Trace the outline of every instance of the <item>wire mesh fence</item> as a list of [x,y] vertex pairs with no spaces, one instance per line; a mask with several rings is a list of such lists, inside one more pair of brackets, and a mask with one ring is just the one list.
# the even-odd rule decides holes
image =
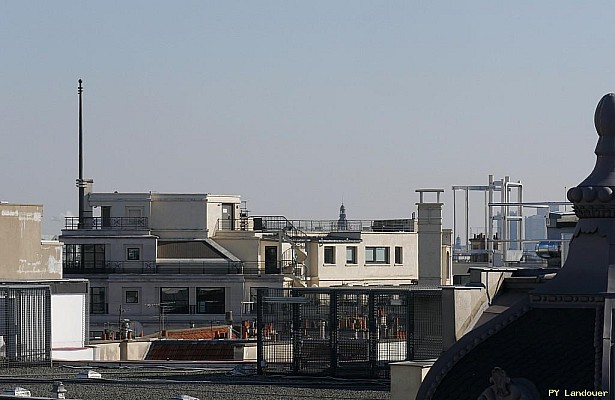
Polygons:
[[319,375],[343,377],[388,378],[390,373],[389,362],[437,358],[442,350],[441,289],[297,288],[287,289],[259,288],[257,292],[258,352],[258,371],[262,374]]

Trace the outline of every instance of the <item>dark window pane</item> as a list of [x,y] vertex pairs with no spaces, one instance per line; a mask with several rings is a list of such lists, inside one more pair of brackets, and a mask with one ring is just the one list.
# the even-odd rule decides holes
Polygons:
[[179,288],[173,287],[171,288],[161,288],[160,298],[160,302],[165,314],[189,314],[188,292],[188,288]]
[[103,287],[91,287],[90,290],[90,314],[106,314],[106,289]]
[[206,314],[224,314],[226,310],[225,307],[225,288],[197,288],[197,313]]
[[125,303],[136,304],[140,303],[139,302],[139,292],[136,290],[127,290],[125,293]]

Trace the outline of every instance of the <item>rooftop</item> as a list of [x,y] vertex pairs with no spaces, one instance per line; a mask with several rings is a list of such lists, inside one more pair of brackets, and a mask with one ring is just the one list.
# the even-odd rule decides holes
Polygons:
[[87,368],[83,365],[75,364],[68,366],[48,368],[6,369],[0,379],[0,388],[20,386],[30,390],[33,396],[49,396],[53,381],[62,381],[67,391],[67,399],[107,400],[112,399],[135,400],[165,400],[180,394],[192,396],[203,400],[207,399],[220,400],[246,398],[253,400],[294,399],[306,400],[311,399],[389,399],[388,383],[377,383],[365,380],[346,380],[319,378],[264,377],[255,375],[255,366],[251,365],[240,366],[229,364],[197,364],[187,367],[175,367],[171,362],[155,366],[122,362],[121,368],[117,364],[104,366],[98,365],[94,369],[102,374],[102,379],[76,379],[77,374]]

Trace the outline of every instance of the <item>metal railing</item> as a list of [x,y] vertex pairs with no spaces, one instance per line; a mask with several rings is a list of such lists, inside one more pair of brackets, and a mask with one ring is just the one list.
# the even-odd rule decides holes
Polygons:
[[8,286],[0,288],[0,335],[4,341],[3,350],[0,356],[0,367],[21,367],[39,365],[51,366],[51,292],[49,286],[12,287]]
[[76,230],[80,229],[95,230],[148,230],[148,217],[85,217],[80,221],[79,217],[65,217],[65,230]]
[[302,275],[302,271],[291,261],[281,261],[271,265],[264,262],[222,261],[211,262],[192,260],[161,260],[157,261],[110,261],[88,264],[77,262],[63,261],[63,274],[70,274],[168,274],[224,275],[261,275],[294,274]]
[[235,219],[219,219],[215,230],[226,231],[234,230],[245,231],[278,232],[283,231],[293,236],[305,236],[309,233],[348,232],[414,232],[414,219],[376,220],[349,220],[340,222],[336,220],[290,220],[283,216],[254,216],[254,217]]
[[442,324],[441,289],[303,288],[285,289],[257,288],[258,370],[260,374],[317,375],[364,378],[388,378],[390,374],[389,362],[438,358],[442,351]]

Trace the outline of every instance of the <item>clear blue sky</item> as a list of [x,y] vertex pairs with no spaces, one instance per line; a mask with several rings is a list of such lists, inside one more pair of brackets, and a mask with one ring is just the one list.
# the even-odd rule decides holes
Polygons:
[[467,2],[369,1],[192,1],[170,2],[142,1],[1,1],[0,6],[0,200],[44,204],[45,234],[59,234],[61,215],[77,212],[77,79],[84,79],[86,177],[94,179],[96,191],[204,192],[241,194],[254,214],[281,214],[291,218],[335,219],[342,197],[350,219],[405,218],[415,209],[417,187],[445,187],[447,225],[452,226],[451,184],[486,184],[488,174],[523,181],[526,200],[563,200],[565,188],[578,184],[593,168],[596,136],[593,126],[593,111],[602,94],[615,90],[615,2],[562,1]]

